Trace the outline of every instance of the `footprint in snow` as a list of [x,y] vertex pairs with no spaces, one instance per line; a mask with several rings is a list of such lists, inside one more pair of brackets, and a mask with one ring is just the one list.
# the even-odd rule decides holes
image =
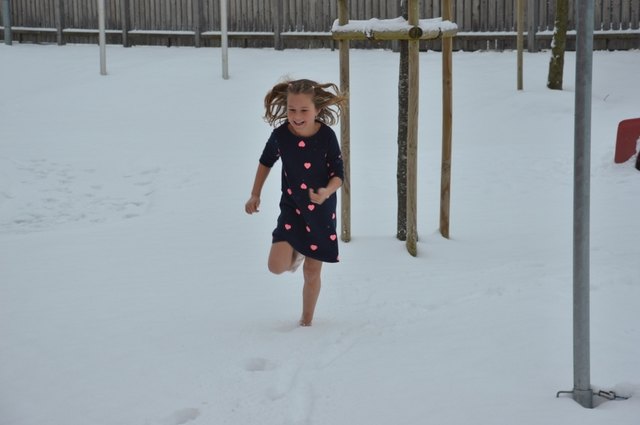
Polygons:
[[275,363],[267,359],[263,358],[249,358],[244,361],[244,370],[251,372],[260,372],[265,371],[274,370],[276,367]]
[[159,425],[182,425],[187,423],[196,419],[200,416],[200,410],[196,408],[187,408],[176,411],[159,422]]

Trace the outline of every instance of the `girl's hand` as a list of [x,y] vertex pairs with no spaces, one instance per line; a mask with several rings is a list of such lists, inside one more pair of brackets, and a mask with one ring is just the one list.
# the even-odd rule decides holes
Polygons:
[[260,201],[260,197],[258,196],[252,195],[245,205],[245,211],[247,214],[251,214],[259,212]]
[[311,202],[320,205],[333,194],[328,190],[329,189],[322,187],[324,188],[320,188],[315,191],[313,189],[309,189],[309,195]]

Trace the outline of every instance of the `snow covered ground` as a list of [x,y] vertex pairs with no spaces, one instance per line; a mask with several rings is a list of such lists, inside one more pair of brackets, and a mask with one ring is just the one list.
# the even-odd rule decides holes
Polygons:
[[612,390],[629,400],[599,402],[595,409],[584,409],[569,396],[556,397],[556,391],[573,389],[572,332],[572,238],[574,53],[567,53],[564,92],[545,89],[549,52],[525,54],[525,91],[517,92],[515,52],[454,53],[454,133],[450,241],[438,234],[440,150],[440,53],[421,53],[419,172],[419,256],[413,259],[395,237],[396,96],[398,55],[388,51],[351,51],[352,164],[352,242],[340,244],[342,263],[324,266],[323,285],[313,328],[296,327],[301,307],[301,274],[274,276],[266,271],[266,258],[277,213],[279,179],[273,174],[265,187],[261,214],[244,214],[259,155],[270,130],[261,119],[263,95],[284,75],[338,82],[338,52],[327,50],[230,49],[230,80],[222,80],[219,49],[107,46],[108,76],[99,76],[98,47],[84,46],[0,45],[0,421],[1,425],[168,425],[191,424],[330,425],[505,424],[637,425],[640,420],[640,175],[631,162],[612,163],[618,121],[640,116],[640,52],[594,52],[591,206],[591,380],[595,390]]

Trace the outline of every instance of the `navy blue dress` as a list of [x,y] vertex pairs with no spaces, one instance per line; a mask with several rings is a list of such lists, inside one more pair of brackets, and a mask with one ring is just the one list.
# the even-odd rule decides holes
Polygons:
[[259,162],[270,169],[278,159],[282,160],[280,213],[276,227],[272,234],[273,242],[286,241],[297,251],[306,256],[325,262],[339,262],[338,237],[336,230],[336,209],[337,197],[335,193],[320,205],[310,202],[309,189],[316,189],[327,186],[330,179],[335,176],[344,180],[343,163],[337,137],[331,128],[322,123],[318,132],[310,137],[301,137],[293,134],[288,127],[288,123],[284,123],[273,130],[266,144]]

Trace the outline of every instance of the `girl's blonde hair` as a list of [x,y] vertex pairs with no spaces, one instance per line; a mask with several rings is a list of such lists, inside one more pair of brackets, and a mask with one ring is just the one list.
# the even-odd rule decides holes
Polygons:
[[297,80],[289,80],[276,84],[267,94],[264,99],[265,113],[264,118],[271,126],[286,121],[287,117],[287,96],[290,94],[307,94],[312,96],[312,100],[318,112],[316,119],[330,126],[336,124],[341,113],[346,106],[347,95],[340,92],[339,88],[335,84],[331,83],[320,84],[314,81],[306,79],[301,79]]

